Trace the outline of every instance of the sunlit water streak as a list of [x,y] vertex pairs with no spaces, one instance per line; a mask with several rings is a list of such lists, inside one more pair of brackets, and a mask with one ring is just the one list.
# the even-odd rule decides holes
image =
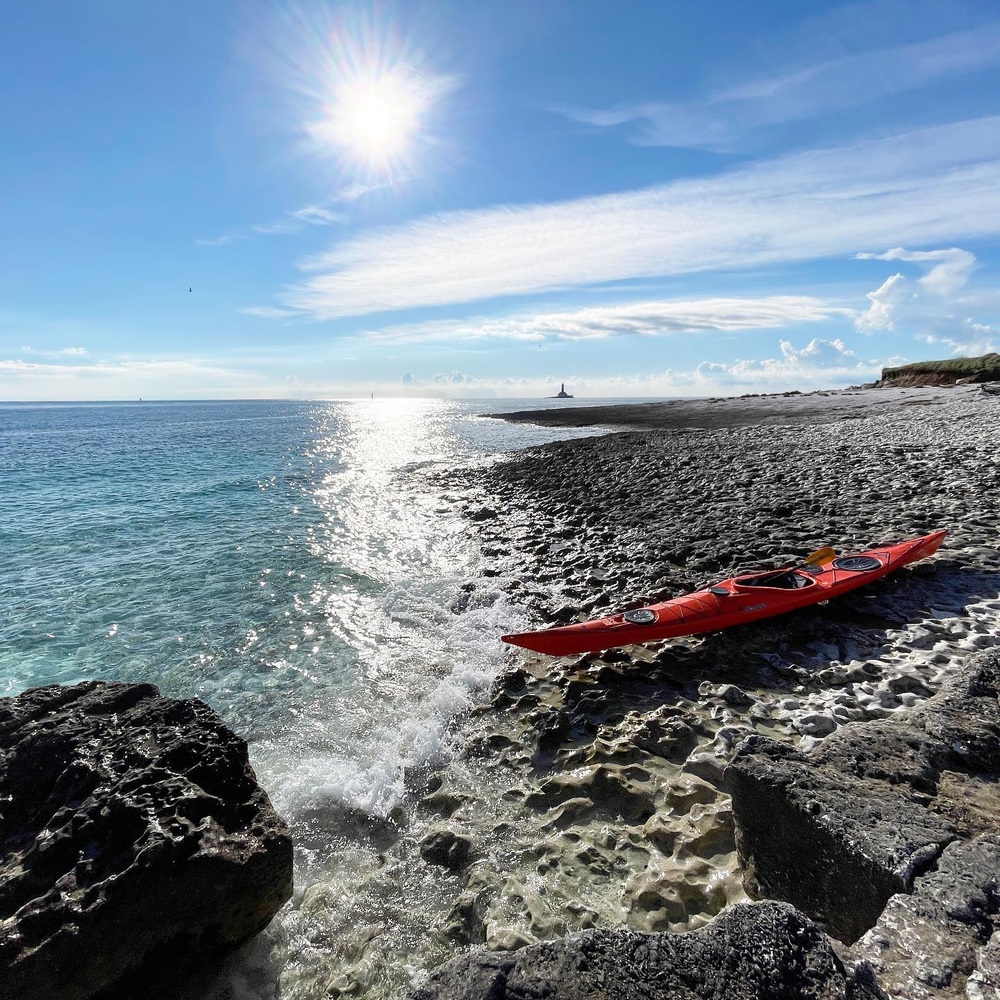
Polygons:
[[[500,632],[517,625],[518,612],[480,578],[476,599],[458,615],[452,609],[465,583],[480,576],[480,555],[454,497],[444,495],[429,473],[488,458],[505,450],[588,431],[553,430],[479,419],[478,414],[521,405],[420,400],[142,404],[0,405],[0,549],[4,557],[6,599],[0,608],[0,694],[13,695],[40,684],[97,679],[154,682],[166,695],[203,698],[248,740],[257,775],[294,832],[297,890],[356,865],[359,878],[374,857],[343,838],[351,817],[385,818],[404,801],[406,770],[446,752],[449,729],[465,707],[488,686],[501,662]],[[414,881],[404,902],[375,877],[345,912],[363,920],[365,910],[391,910],[431,907],[438,887]],[[300,968],[324,967],[324,954],[310,954],[308,922],[284,913],[273,931]],[[407,948],[406,921],[399,918],[398,947]],[[310,995],[295,985],[281,987],[286,996]]]

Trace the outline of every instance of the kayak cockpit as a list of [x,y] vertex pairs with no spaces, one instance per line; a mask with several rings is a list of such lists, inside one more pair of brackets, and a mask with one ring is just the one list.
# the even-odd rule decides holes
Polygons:
[[737,589],[752,588],[769,588],[787,590],[796,590],[817,586],[816,580],[803,571],[786,569],[737,578],[732,582]]

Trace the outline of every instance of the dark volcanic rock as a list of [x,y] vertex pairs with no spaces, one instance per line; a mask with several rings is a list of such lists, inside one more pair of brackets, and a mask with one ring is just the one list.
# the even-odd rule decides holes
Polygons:
[[844,727],[809,754],[769,739],[754,736],[743,742],[725,774],[732,793],[738,850],[746,868],[745,881],[751,894],[787,900],[828,926],[832,933],[850,943],[876,923],[891,895],[910,892],[915,878],[929,870],[949,842],[995,831],[998,800],[996,781],[1000,768],[1000,651],[994,650],[971,657],[964,669],[922,706],[885,720]]
[[652,997],[700,1000],[801,1000],[875,996],[856,984],[850,983],[828,940],[817,927],[786,904],[760,903],[735,906],[701,929],[687,934],[645,934],[629,931],[588,930],[562,940],[523,948],[515,953],[473,953],[450,962],[431,977],[427,984],[412,995],[412,1000],[622,1000],[647,1000]]
[[4,1000],[85,998],[117,984],[170,981],[178,972],[261,931],[292,892],[292,847],[289,832],[258,785],[248,761],[246,745],[202,701],[164,699],[154,686],[89,682],[70,687],[46,686],[0,702],[0,981]]

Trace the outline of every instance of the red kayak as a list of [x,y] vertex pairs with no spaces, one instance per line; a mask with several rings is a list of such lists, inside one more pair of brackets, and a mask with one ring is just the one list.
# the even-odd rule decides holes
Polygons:
[[833,598],[877,579],[937,551],[947,532],[942,531],[877,549],[839,557],[829,547],[812,554],[802,565],[738,576],[697,592],[639,609],[581,623],[544,630],[502,636],[503,641],[549,655],[569,655],[599,651],[608,648],[715,631],[785,613]]

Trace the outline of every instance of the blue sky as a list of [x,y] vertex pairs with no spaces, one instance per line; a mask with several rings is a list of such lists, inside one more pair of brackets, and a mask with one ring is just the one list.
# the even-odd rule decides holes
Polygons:
[[0,400],[415,395],[538,397],[566,386],[579,397],[712,395],[843,386],[868,381],[886,364],[1000,349],[1000,17],[995,3],[791,3],[423,2],[359,4],[40,2],[7,6],[0,45]]

